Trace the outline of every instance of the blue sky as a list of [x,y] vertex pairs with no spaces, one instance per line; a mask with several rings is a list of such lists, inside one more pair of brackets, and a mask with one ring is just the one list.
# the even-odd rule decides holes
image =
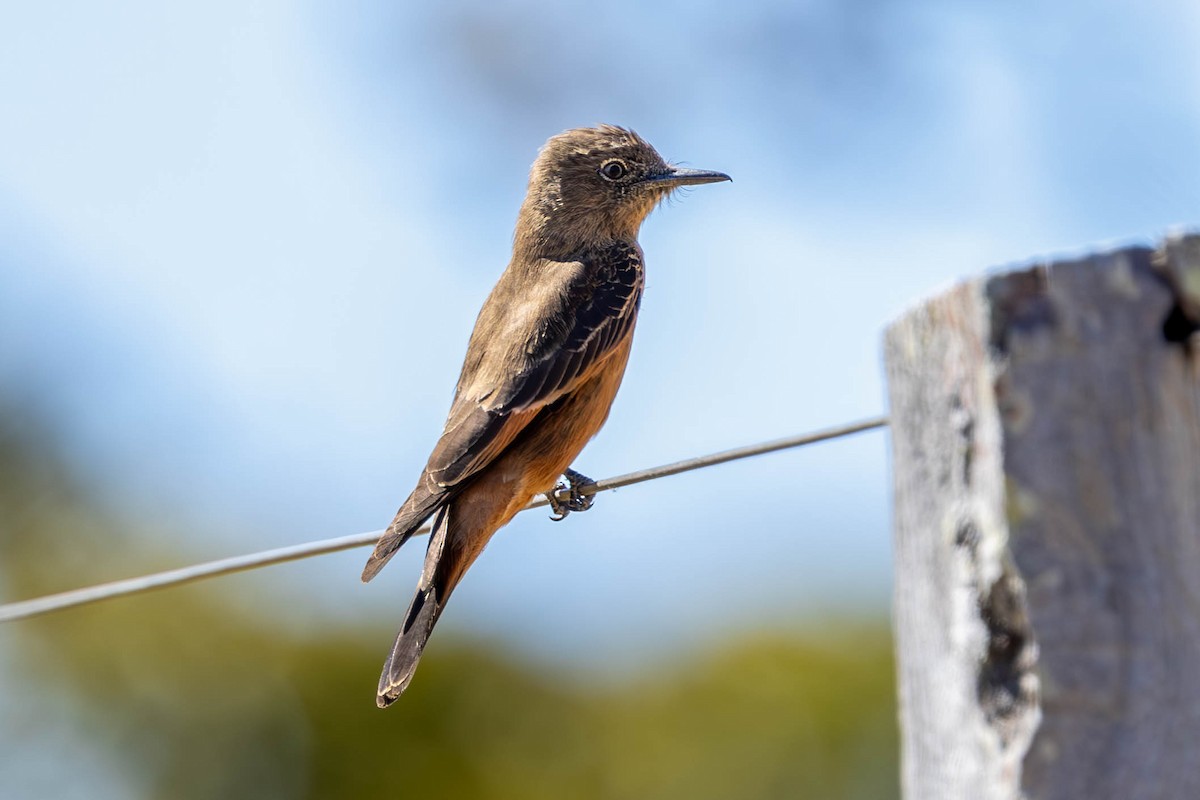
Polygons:
[[[1194,2],[1015,4],[833,2],[696,5],[477,3],[464,0],[423,7],[380,4],[207,3],[190,7],[9,4],[0,19],[0,379],[46,408],[68,448],[112,501],[179,535],[180,552],[204,558],[383,527],[410,487],[439,431],[475,313],[505,263],[529,164],[544,138],[565,128],[605,121],[635,127],[669,159],[731,173],[734,183],[699,188],[655,213],[642,231],[650,276],[632,362],[609,424],[576,465],[594,478],[883,412],[879,340],[884,324],[920,298],[989,267],[1114,241],[1151,240],[1173,225],[1200,222],[1200,8]],[[885,608],[890,587],[886,437],[877,434],[620,491],[562,526],[530,513],[498,536],[465,583],[443,625],[482,632],[553,657],[631,661],[728,630],[814,618],[832,608]],[[407,602],[422,552],[418,544],[368,588],[358,585],[359,552],[238,579],[237,590],[277,599],[298,626],[375,615],[384,631]]]

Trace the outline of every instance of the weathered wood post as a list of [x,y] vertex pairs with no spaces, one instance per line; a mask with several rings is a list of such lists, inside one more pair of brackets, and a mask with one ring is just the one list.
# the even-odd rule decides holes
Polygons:
[[1103,800],[1200,799],[1200,334],[1200,235],[1170,237],[1160,249],[1133,248],[976,279],[927,302],[889,327],[885,339],[893,449],[895,520],[895,617],[903,743],[902,780],[906,800]]

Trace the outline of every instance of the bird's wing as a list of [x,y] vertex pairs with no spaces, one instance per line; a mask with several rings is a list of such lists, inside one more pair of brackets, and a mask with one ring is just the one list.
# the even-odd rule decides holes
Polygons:
[[[575,263],[542,274],[557,275],[562,284],[541,295],[549,300],[529,314],[529,306],[516,303],[503,324],[505,342],[471,342],[485,348],[480,364],[462,379],[443,434],[429,459],[426,472],[442,487],[452,487],[490,464],[543,409],[572,390],[632,331],[642,291],[641,253],[634,248],[623,248],[589,264]],[[518,358],[505,351],[505,343],[520,346]]]

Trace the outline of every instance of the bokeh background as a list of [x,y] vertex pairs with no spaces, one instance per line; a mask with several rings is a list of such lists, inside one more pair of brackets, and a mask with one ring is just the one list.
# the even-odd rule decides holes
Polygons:
[[[655,213],[642,232],[650,273],[633,358],[609,425],[576,466],[595,478],[883,412],[878,345],[882,325],[920,297],[988,267],[1105,243],[1152,240],[1174,224],[1200,222],[1200,6],[1191,0],[980,3],[877,0],[695,4],[480,2],[216,3],[9,3],[0,8],[0,602],[226,555],[383,527],[410,487],[440,429],[474,314],[504,265],[528,167],[544,138],[565,128],[607,121],[636,128],[669,159],[731,173],[735,183],[699,188]],[[561,526],[527,513],[499,535],[456,594],[409,694],[386,713],[372,705],[377,670],[414,583],[423,548],[413,544],[369,587],[356,578],[366,552],[347,553],[0,627],[0,797],[895,798],[897,741],[887,608],[890,589],[886,436],[877,433],[620,490]]]

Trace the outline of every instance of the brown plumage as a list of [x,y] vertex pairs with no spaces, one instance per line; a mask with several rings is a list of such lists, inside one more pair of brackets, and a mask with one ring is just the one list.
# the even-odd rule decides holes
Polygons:
[[414,598],[383,668],[377,702],[383,708],[399,697],[409,683],[429,635],[455,586],[493,534],[537,495],[549,492],[605,421],[626,367],[643,286],[643,258],[636,234],[647,215],[678,186],[729,180],[723,173],[673,168],[634,132],[608,125],[567,131],[548,140],[535,161],[515,231],[512,259],[482,308],[474,328],[445,428],[416,486],[379,541],[364,570],[362,580],[369,581],[428,517],[435,518],[424,565]]

